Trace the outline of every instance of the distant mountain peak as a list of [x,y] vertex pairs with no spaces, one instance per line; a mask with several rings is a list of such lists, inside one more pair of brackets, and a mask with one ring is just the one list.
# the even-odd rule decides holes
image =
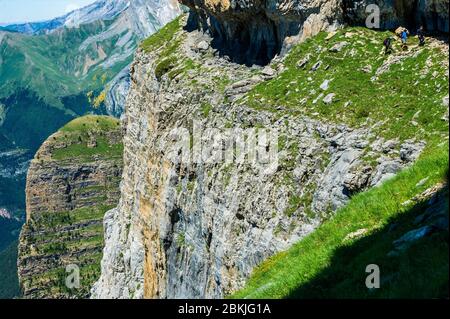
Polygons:
[[[82,8],[78,9],[56,18],[45,21],[37,22],[29,22],[17,24],[12,24],[0,26],[0,30],[30,34],[43,34],[51,32],[62,27],[68,27],[70,28],[100,20],[113,20],[121,14],[129,9],[135,13],[134,16],[141,17],[141,22],[148,18],[148,14],[152,15],[163,25],[171,20],[175,17],[174,13],[179,13],[179,6],[177,0],[99,0],[91,4]],[[143,32],[142,36],[147,36],[148,32]],[[149,31],[153,32],[156,30],[152,29]]]
[[98,20],[110,20],[116,17],[130,6],[130,0],[99,0],[85,7],[76,10],[69,13],[63,17],[64,21],[63,25],[69,27],[76,27],[82,24],[89,23]]

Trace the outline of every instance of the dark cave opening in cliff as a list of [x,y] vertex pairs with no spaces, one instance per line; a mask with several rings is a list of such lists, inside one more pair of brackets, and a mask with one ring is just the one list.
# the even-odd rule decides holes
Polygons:
[[188,23],[186,27],[186,31],[201,30],[208,33],[212,39],[211,44],[212,48],[216,50],[218,56],[227,58],[234,63],[243,64],[250,67],[254,65],[264,66],[269,64],[273,58],[280,54],[282,50],[284,38],[298,33],[300,29],[299,24],[291,25],[279,25],[270,19],[263,13],[253,16],[250,21],[241,20],[243,21],[236,20],[231,22],[221,21],[211,16],[203,16],[191,11],[189,16]]
[[415,31],[420,23],[416,14],[418,5],[418,0],[412,0],[414,1],[409,0],[405,1],[406,0],[394,0],[394,9],[398,12],[399,16],[400,23],[402,23],[404,27]]
[[235,30],[231,35],[224,32],[216,32],[212,34],[213,39],[211,43],[212,47],[217,50],[218,56],[227,56],[231,61],[239,64],[243,64],[247,66],[257,65],[262,66],[269,64],[272,59],[281,52],[282,45],[277,38],[276,27],[270,23],[264,24],[259,21],[253,25],[246,25],[240,24],[236,26]]

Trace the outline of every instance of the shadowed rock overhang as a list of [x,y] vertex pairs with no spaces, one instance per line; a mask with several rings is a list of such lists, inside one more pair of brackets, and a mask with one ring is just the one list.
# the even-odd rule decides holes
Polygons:
[[371,1],[337,0],[187,0],[179,1],[190,8],[188,28],[192,30],[196,29],[207,31],[213,38],[213,47],[218,50],[220,54],[229,56],[235,62],[250,65],[254,64],[265,65],[275,56],[281,52],[292,43],[314,35],[323,30],[333,28],[344,23],[355,25],[364,25],[367,17],[366,8],[369,4],[377,4],[380,8],[380,27],[386,29],[394,28],[401,25],[413,28],[423,24],[428,31],[437,31],[448,32],[448,0],[399,0],[385,1],[381,0]]

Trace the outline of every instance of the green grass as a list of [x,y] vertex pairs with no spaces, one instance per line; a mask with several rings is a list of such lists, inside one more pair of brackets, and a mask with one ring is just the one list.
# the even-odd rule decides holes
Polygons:
[[79,133],[83,134],[93,130],[103,131],[107,131],[116,130],[120,125],[120,121],[115,118],[107,116],[88,115],[86,116],[80,117],[70,122],[60,129],[61,132],[69,133]]
[[212,109],[213,108],[211,104],[207,103],[202,103],[201,108],[202,115],[205,117],[208,117]]
[[[92,284],[99,278],[101,253],[104,243],[102,222],[105,212],[116,206],[105,203],[111,203],[110,197],[119,187],[120,177],[111,177],[107,182],[94,184],[87,183],[86,187],[76,191],[75,197],[80,197],[75,204],[80,208],[67,211],[57,211],[33,212],[23,229],[23,238],[25,242],[22,249],[21,262],[26,266],[26,257],[36,258],[41,266],[35,274],[22,277],[21,284],[27,293],[31,287],[36,290],[31,294],[35,297],[82,298],[88,297]],[[39,151],[34,160],[41,161],[48,161],[48,157],[61,163],[55,164],[62,166],[75,163],[80,166],[87,162],[102,161],[107,161],[122,165],[122,158],[123,148],[120,121],[112,117],[88,115],[69,122],[56,133],[49,138],[46,151]],[[71,263],[79,266],[82,270],[82,287],[78,290],[68,290],[63,283],[67,275],[64,267]]]
[[[117,63],[108,69],[106,69],[98,63],[90,68],[85,70],[85,65],[88,60],[99,60],[99,54],[97,50],[99,45],[107,56],[122,53],[125,49],[115,45],[119,35],[92,44],[80,50],[86,40],[107,30],[112,20],[105,23],[96,22],[83,25],[78,28],[66,28],[60,32],[43,35],[30,36],[18,33],[10,33],[6,34],[7,41],[1,41],[0,50],[3,62],[0,68],[0,97],[7,96],[19,87],[28,88],[36,92],[49,103],[63,107],[59,97],[94,90],[103,90],[105,82],[109,82],[116,74],[132,61],[132,56]],[[135,35],[132,39],[137,47],[138,40]]]
[[77,229],[63,232],[65,233],[54,232],[50,227],[47,231],[42,233],[34,234],[27,238],[28,242],[31,244],[40,244],[44,242],[57,242],[76,241],[83,238],[95,236],[102,233],[103,229],[102,220],[100,219],[98,224],[94,224]]
[[154,73],[157,80],[161,81],[166,74],[170,81],[180,75],[184,75],[191,70],[199,69],[201,66],[199,65],[191,59],[180,53],[180,47],[185,35],[180,32],[182,29],[182,22],[186,15],[182,15],[166,25],[158,32],[152,35],[141,43],[140,47],[145,52],[155,55],[155,66]]
[[[448,232],[424,239],[398,257],[385,256],[392,248],[392,241],[398,238],[407,231],[414,228],[412,222],[417,214],[423,212],[423,203],[405,206],[401,204],[434,185],[446,180],[448,172],[448,144],[439,147],[427,149],[416,163],[379,187],[357,195],[351,199],[348,205],[338,211],[334,217],[320,226],[312,233],[287,250],[272,257],[256,268],[244,288],[230,298],[397,298],[448,297]],[[365,286],[365,266],[373,263],[378,264],[387,283],[382,285],[382,289],[368,290]],[[364,228],[368,230],[363,238],[343,241],[348,234]],[[394,224],[401,225],[394,232],[390,232],[389,227]],[[417,187],[418,182],[428,177],[427,183]]]
[[76,289],[68,289],[65,284],[65,281],[69,273],[67,273],[65,267],[59,267],[43,274],[39,274],[28,278],[25,284],[34,286],[38,285],[44,287],[53,295],[63,295],[70,296],[73,298],[85,298],[89,297],[89,291],[92,286],[98,279],[100,275],[100,271],[101,253],[88,256],[83,256],[75,262],[80,268],[80,288]]
[[[379,32],[361,28],[347,28],[337,32],[331,39],[326,40],[327,33],[322,33],[293,48],[284,62],[286,69],[276,78],[258,85],[243,98],[241,102],[254,108],[275,112],[276,107],[282,105],[286,110],[280,112],[280,118],[285,112],[293,114],[305,114],[311,117],[335,123],[345,123],[353,127],[379,125],[373,129],[374,133],[387,139],[398,138],[402,141],[414,137],[427,140],[434,139],[438,134],[448,135],[448,124],[440,120],[446,110],[442,105],[442,98],[448,94],[449,86],[444,62],[447,58],[441,50],[428,47],[420,49],[414,46],[418,40],[411,38],[411,56],[392,66],[389,71],[379,76],[377,80],[372,81],[376,71],[388,58],[382,51],[383,39],[391,32]],[[336,93],[334,102],[329,105],[323,103],[321,98],[314,102],[320,94]],[[342,41],[346,41],[350,44],[337,54],[327,50]],[[298,68],[297,63],[309,55],[309,63],[303,68]],[[331,80],[328,90],[324,92],[319,87],[326,80]],[[317,61],[322,61],[322,66],[316,71],[312,73],[311,68]],[[366,73],[361,70],[369,65],[373,71]],[[400,50],[398,42],[394,46],[397,55]],[[433,62],[431,66],[425,65],[428,58]],[[352,38],[344,36],[349,32],[354,33]],[[426,68],[430,72],[421,75]],[[413,123],[413,118],[418,124]]]
[[145,52],[150,52],[159,48],[162,46],[167,44],[171,42],[176,32],[181,29],[180,21],[182,17],[182,15],[168,24],[160,30],[148,38],[143,41],[140,46]]
[[82,158],[86,161],[94,161],[97,159],[93,156],[111,157],[110,158],[120,157],[123,152],[123,144],[116,144],[110,145],[104,138],[99,138],[97,141],[97,146],[93,148],[88,147],[84,144],[74,144],[64,149],[57,150],[52,157],[57,160],[71,159],[78,158],[76,157]]
[[[106,137],[107,133],[113,131],[120,132],[120,121],[112,117],[102,116],[96,116],[90,115],[75,119],[62,128],[54,138],[57,141],[62,141],[68,144],[67,147],[55,149],[52,156],[55,160],[62,160],[78,158],[85,162],[98,160],[99,157],[108,159],[115,158],[121,158],[123,153],[123,143],[120,141],[113,143]],[[88,142],[93,139],[97,142],[95,147],[88,147]]]
[[94,207],[86,207],[65,212],[47,212],[37,213],[33,214],[33,218],[31,221],[30,225],[35,228],[42,227],[47,228],[62,227],[76,224],[82,222],[97,220],[101,220],[105,212],[113,208],[113,206],[103,205],[102,206],[100,202],[99,205]]
[[177,60],[175,56],[170,56],[166,58],[163,58],[156,66],[155,71],[155,75],[159,82],[162,78],[162,76],[169,72],[169,71],[173,69],[176,64]]

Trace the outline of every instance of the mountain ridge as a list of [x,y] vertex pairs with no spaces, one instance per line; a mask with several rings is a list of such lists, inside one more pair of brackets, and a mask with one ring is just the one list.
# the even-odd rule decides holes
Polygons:
[[154,32],[179,12],[178,5],[165,5],[167,0],[134,1],[131,5],[122,1],[103,0],[64,16],[65,26],[61,21],[61,17],[29,27],[32,32],[18,28],[12,32],[0,27],[0,209],[5,209],[21,219],[16,228],[16,236],[25,215],[25,186],[26,172],[34,154],[45,140],[58,129],[76,117],[91,113],[108,114],[120,117],[123,112],[124,102],[129,85],[128,67],[132,60],[135,49],[142,38]]
[[[425,46],[420,46],[417,38],[409,38],[407,48],[403,48],[400,39],[391,31],[330,23],[338,12],[331,4],[341,1],[271,1],[182,1],[191,3],[189,15],[175,20],[142,43],[131,69],[132,80],[124,120],[124,170],[119,206],[105,214],[105,245],[100,279],[92,288],[92,298],[222,298],[242,289],[255,268],[276,253],[285,251],[329,220],[341,220],[334,214],[361,194],[376,189],[389,198],[393,208],[387,214],[399,215],[403,203],[394,196],[395,188],[382,188],[396,175],[409,168],[437,148],[439,157],[438,165],[448,162],[448,115],[448,45],[430,37]],[[242,154],[242,149],[232,148],[256,132],[277,132],[277,160],[261,163]],[[352,232],[358,230],[358,222],[378,223],[364,208],[366,197],[361,195],[354,214],[360,219],[350,219],[346,225]],[[300,33],[285,54],[276,54],[292,34],[284,32],[289,24],[301,24]],[[417,189],[424,190],[428,179],[424,176],[422,181],[411,179],[402,199]],[[394,23],[402,11],[380,0],[391,15],[387,23]],[[274,142],[264,134],[257,152],[269,152]],[[393,54],[384,54],[383,42],[388,37],[393,38]],[[424,170],[422,174],[429,174],[430,183],[440,181],[443,169],[437,174]],[[369,196],[375,209],[385,204],[381,195],[378,202]],[[287,278],[291,267],[280,274],[279,286]],[[175,144],[181,140],[187,144],[181,151]],[[332,232],[327,239],[334,243],[337,237]],[[265,267],[255,281],[264,276]],[[309,259],[316,257],[312,248]],[[197,151],[206,157],[199,160]]]

